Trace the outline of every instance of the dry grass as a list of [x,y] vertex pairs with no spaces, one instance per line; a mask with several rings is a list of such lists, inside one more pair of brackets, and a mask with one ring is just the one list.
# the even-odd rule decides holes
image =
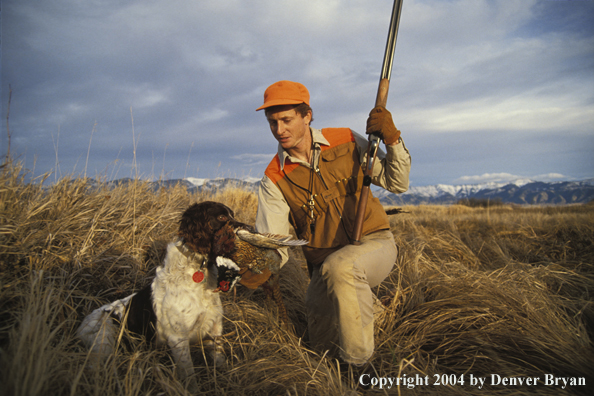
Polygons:
[[[376,351],[371,364],[378,377],[429,376],[429,385],[410,388],[393,386],[386,394],[517,394],[591,394],[593,381],[594,281],[594,209],[593,205],[555,207],[510,207],[483,208],[423,206],[405,208],[408,213],[392,216],[392,229],[401,251],[394,272],[375,292],[387,305],[377,312]],[[86,353],[73,334],[82,317],[98,306],[146,285],[154,268],[147,268],[142,259],[144,249],[154,241],[174,236],[179,216],[191,202],[215,199],[232,207],[241,221],[254,223],[257,200],[254,194],[235,189],[208,195],[190,195],[182,187],[153,192],[141,181],[109,189],[96,181],[63,179],[49,188],[41,188],[41,180],[28,184],[18,164],[7,164],[0,172],[0,393],[8,395],[91,395],[184,394],[167,351],[147,348],[140,341],[119,352],[99,368],[89,370]],[[276,324],[275,307],[267,303],[263,292],[240,291],[223,297],[226,315],[224,343],[229,365],[226,370],[214,371],[196,361],[200,387],[203,394],[250,395],[341,395],[347,390],[349,378],[339,371],[335,360],[308,350],[303,297],[309,280],[300,251],[294,250],[290,262],[282,269],[282,290],[296,334],[284,331]],[[588,386],[489,386],[480,389],[467,383],[470,376],[534,377],[585,377]],[[434,386],[435,374],[465,375],[465,385]]]

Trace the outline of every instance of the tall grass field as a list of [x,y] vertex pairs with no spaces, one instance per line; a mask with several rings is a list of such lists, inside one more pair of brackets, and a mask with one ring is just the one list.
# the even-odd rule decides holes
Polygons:
[[[215,370],[202,361],[200,348],[193,351],[201,395],[342,395],[354,389],[358,394],[430,395],[593,395],[594,387],[594,204],[544,207],[497,206],[484,208],[455,205],[402,207],[405,212],[389,216],[400,254],[388,279],[372,291],[377,295],[375,335],[376,351],[364,376],[344,371],[334,358],[309,349],[304,298],[309,279],[300,248],[292,249],[290,261],[281,270],[281,289],[293,327],[292,331],[279,327],[276,306],[267,300],[264,291],[241,288],[222,296],[225,311],[223,343],[228,363],[226,368]],[[150,282],[156,263],[144,258],[155,242],[173,238],[182,212],[192,203],[213,199],[232,207],[238,220],[254,224],[258,198],[252,193],[236,188],[190,195],[182,186],[153,191],[141,180],[114,187],[96,180],[67,177],[50,184],[41,177],[30,182],[19,164],[8,162],[0,171],[0,395],[182,395],[186,393],[176,376],[176,368],[166,349],[158,349],[139,340],[124,345],[103,364],[91,366],[87,352],[74,334],[83,317],[101,305],[127,295]]]

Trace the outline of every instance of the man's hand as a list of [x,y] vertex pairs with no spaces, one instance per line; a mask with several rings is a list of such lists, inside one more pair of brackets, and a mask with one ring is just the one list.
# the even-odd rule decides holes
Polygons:
[[366,134],[376,133],[383,140],[386,145],[398,143],[401,133],[394,125],[391,114],[387,109],[381,106],[377,106],[371,111],[368,119],[367,120],[367,125]]

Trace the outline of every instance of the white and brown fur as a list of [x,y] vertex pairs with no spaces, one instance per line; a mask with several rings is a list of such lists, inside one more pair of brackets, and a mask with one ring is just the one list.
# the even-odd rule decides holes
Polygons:
[[[232,261],[221,256],[219,251],[226,248],[227,241],[218,241],[216,233],[232,220],[232,214],[226,206],[211,201],[192,205],[183,213],[177,239],[168,244],[164,260],[157,269],[153,282],[141,291],[96,309],[84,319],[77,333],[94,356],[105,358],[115,351],[121,329],[120,323],[124,324],[128,331],[143,335],[149,340],[155,340],[157,344],[167,345],[171,350],[180,377],[187,381],[187,390],[194,391],[198,390],[189,344],[202,344],[214,366],[225,365],[226,359],[217,337],[221,336],[223,328],[223,311],[219,291],[223,283],[219,277],[221,268],[239,270]],[[193,275],[201,270],[205,277],[199,284],[193,280]]]

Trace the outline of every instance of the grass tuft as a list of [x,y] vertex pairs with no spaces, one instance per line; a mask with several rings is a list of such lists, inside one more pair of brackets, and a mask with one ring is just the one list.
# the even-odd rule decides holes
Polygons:
[[[376,351],[370,364],[373,376],[391,378],[428,376],[429,386],[394,386],[388,394],[520,395],[590,394],[593,385],[594,277],[594,207],[590,205],[539,207],[454,205],[405,207],[405,212],[391,217],[391,228],[400,250],[397,262],[389,278],[373,291],[378,297],[376,320]],[[140,341],[120,350],[104,364],[91,370],[87,353],[74,335],[82,317],[102,304],[123,297],[148,283],[155,269],[142,258],[155,241],[174,237],[180,215],[191,203],[214,199],[233,208],[239,221],[254,223],[258,198],[236,187],[206,194],[190,194],[181,186],[153,191],[141,179],[111,188],[99,180],[64,178],[45,188],[47,175],[27,183],[26,171],[17,163],[8,162],[0,172],[0,395],[128,395],[151,394],[184,395],[184,390],[175,377],[175,366],[165,350],[148,348]],[[194,351],[200,393],[235,395],[342,395],[357,378],[356,374],[342,372],[335,359],[308,349],[304,296],[309,280],[301,249],[294,249],[281,274],[281,287],[294,332],[287,332],[277,325],[276,307],[267,302],[264,291],[242,289],[224,296],[225,321],[223,342],[229,367],[217,371],[200,363],[200,351]],[[469,376],[540,377],[538,386],[487,384],[481,389],[468,383]],[[584,378],[588,386],[544,385],[544,375]],[[436,379],[449,374],[466,378],[465,385],[433,385]]]

